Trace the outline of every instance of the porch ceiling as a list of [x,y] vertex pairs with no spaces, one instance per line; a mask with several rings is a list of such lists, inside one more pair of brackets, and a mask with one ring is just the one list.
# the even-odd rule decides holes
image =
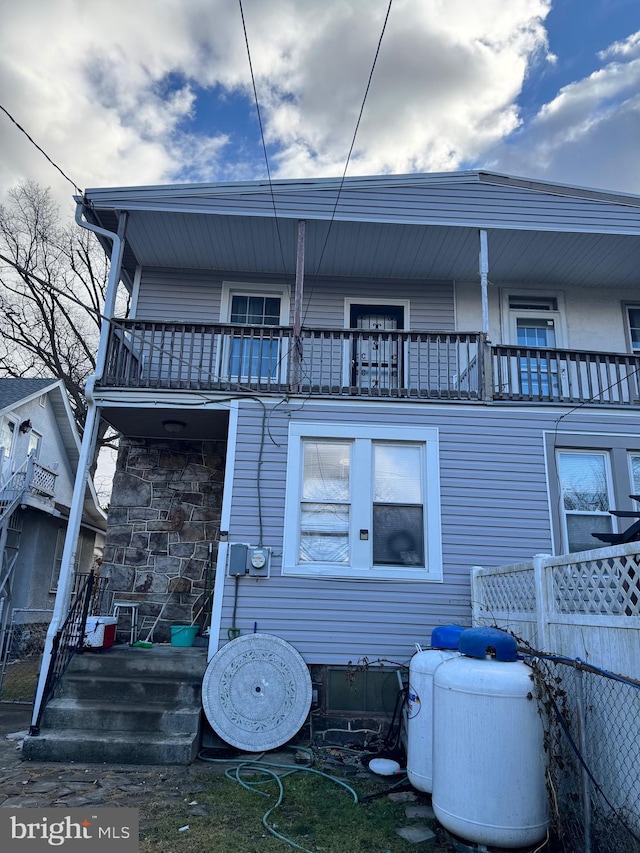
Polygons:
[[[229,416],[228,411],[199,409],[194,407],[172,408],[158,408],[139,404],[133,407],[121,406],[105,406],[102,410],[102,417],[118,432],[129,437],[187,440],[218,440],[227,438]],[[178,433],[169,433],[163,425],[163,421],[179,421],[185,424],[184,429]]]
[[[146,210],[130,212],[125,263],[132,274],[137,263],[143,266],[222,270],[226,272],[266,273],[294,275],[297,234],[297,220],[254,216],[234,216]],[[370,222],[308,220],[305,259],[306,275],[475,280],[478,276],[479,237],[477,227],[468,227]],[[560,231],[491,229],[489,233],[489,279],[495,283],[521,282],[545,286],[628,287],[640,284],[640,241],[637,236]],[[100,216],[106,226],[116,228],[108,214]]]

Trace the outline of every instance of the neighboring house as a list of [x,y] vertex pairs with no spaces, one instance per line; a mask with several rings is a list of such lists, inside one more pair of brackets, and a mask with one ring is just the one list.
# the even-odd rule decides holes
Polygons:
[[[599,546],[592,533],[618,530],[609,508],[632,510],[640,485],[640,197],[479,172],[309,180],[88,190],[78,213],[110,251],[117,230],[106,313],[110,318],[119,279],[131,290],[131,314],[105,326],[90,406],[123,435],[109,515],[104,564],[115,590],[153,617],[167,601],[155,639],[167,638],[170,622],[196,619],[205,600],[210,552],[217,563],[209,653],[239,632],[266,631],[289,641],[318,671],[328,709],[344,710],[350,701],[341,669],[365,661],[406,662],[435,625],[471,621],[470,568],[528,560],[531,556]],[[371,668],[357,710],[373,710],[379,691]]]
[[[2,609],[2,628],[6,625],[13,608],[53,610],[67,524],[80,448],[80,443],[63,382],[52,379],[4,379],[0,380],[0,598]],[[84,502],[82,523],[75,568],[80,572],[88,572],[103,549],[106,515],[99,506],[94,490],[90,486]]]

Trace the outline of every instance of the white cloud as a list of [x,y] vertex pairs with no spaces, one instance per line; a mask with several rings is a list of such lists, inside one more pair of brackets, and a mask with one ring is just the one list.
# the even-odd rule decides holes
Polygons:
[[546,178],[562,182],[640,193],[640,165],[637,154],[640,123],[640,33],[634,33],[627,40],[614,44],[600,55],[612,60],[588,77],[565,86],[552,101],[543,106],[529,125],[499,144],[487,158],[491,167],[510,173]]
[[[230,128],[212,128],[208,135],[196,135],[187,122],[197,108],[194,92],[198,86],[218,87],[232,96],[242,96],[249,115],[254,108],[237,0],[113,0],[108,4],[88,4],[73,0],[24,0],[14,5],[0,32],[0,85],[6,106],[80,186],[157,183],[187,175],[194,180],[229,176],[232,161],[240,177],[263,168],[255,150],[249,154]],[[516,98],[530,61],[547,46],[543,24],[551,0],[395,0],[354,154],[351,173],[455,168],[519,125]],[[245,0],[244,5],[253,63],[268,141],[275,147],[274,170],[283,175],[341,173],[387,6],[386,0]],[[0,166],[0,191],[25,175],[52,186],[67,201],[72,191],[8,121],[1,121],[0,140],[5,155]]]
[[[265,174],[256,125],[251,139],[232,126],[207,126],[196,94],[209,87],[253,119],[255,109],[237,0],[113,0],[108,4],[90,4],[76,0],[23,0],[13,5],[0,30],[0,85],[4,104],[81,187],[260,177]],[[631,146],[639,130],[640,33],[612,45],[601,54],[602,68],[590,77],[568,85],[524,127],[517,103],[526,74],[555,59],[548,51],[545,22],[552,0],[394,0],[348,174],[450,170],[474,164],[569,182],[620,185],[625,169],[637,190],[639,181]],[[243,0],[254,69],[273,173],[289,177],[342,173],[387,6],[386,0]],[[71,189],[15,127],[0,116],[0,194],[22,177],[50,185],[71,211]]]

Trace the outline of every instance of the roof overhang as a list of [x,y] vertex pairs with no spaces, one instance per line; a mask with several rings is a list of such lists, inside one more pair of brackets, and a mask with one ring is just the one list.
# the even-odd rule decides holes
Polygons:
[[479,230],[489,232],[489,276],[494,283],[518,282],[536,284],[629,287],[640,282],[640,197],[531,181],[483,172],[467,172],[444,175],[383,176],[348,179],[343,185],[332,179],[228,184],[87,190],[92,217],[108,230],[116,230],[118,212],[129,211],[124,265],[132,277],[136,265],[294,276],[298,219],[306,220],[305,275],[469,280],[478,277]]

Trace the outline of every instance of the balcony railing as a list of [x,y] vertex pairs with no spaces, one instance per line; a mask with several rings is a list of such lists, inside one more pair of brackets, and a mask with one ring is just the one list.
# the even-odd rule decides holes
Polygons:
[[512,346],[497,346],[492,348],[492,369],[493,399],[577,404],[587,402],[594,404],[631,406],[640,404],[640,356]]
[[110,332],[105,373],[100,383],[101,387],[182,389],[204,391],[304,393],[318,395],[482,401],[487,400],[577,404],[584,403],[630,406],[640,404],[640,356],[512,346],[487,346],[481,333],[304,328],[297,342],[290,327],[266,327],[226,324],[160,323],[131,320],[114,321]]
[[483,340],[481,334],[321,329],[304,329],[297,343],[290,327],[264,327],[227,324],[177,324],[118,320],[111,329],[102,386],[132,388],[161,388],[201,390],[298,392],[314,394],[479,399],[483,385],[481,349]]

